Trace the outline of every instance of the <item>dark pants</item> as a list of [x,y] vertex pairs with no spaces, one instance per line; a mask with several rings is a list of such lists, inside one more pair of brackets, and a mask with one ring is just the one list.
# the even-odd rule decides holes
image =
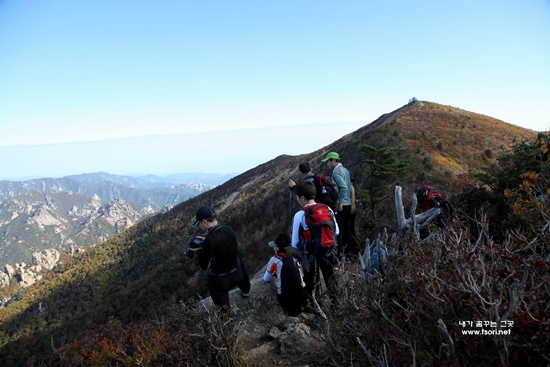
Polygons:
[[315,287],[319,285],[320,279],[320,272],[321,272],[325,281],[325,284],[328,290],[329,296],[332,300],[334,297],[334,266],[335,262],[334,255],[318,255],[312,263],[308,272],[304,272],[304,281],[306,285],[306,289],[309,296],[312,296],[314,291]]
[[244,293],[249,293],[251,286],[248,274],[241,261],[239,260],[237,267],[234,271],[227,274],[220,275],[212,274],[208,275],[207,287],[214,304],[218,306],[223,306],[230,307],[229,296],[229,291],[235,287],[237,287]]
[[298,291],[291,294],[277,294],[277,298],[282,308],[291,316],[295,316],[301,313],[302,307],[307,301],[309,297],[305,289],[302,289]]
[[354,223],[352,223],[351,205],[343,206],[343,210],[336,214],[336,218],[338,225],[339,229],[338,242],[338,256],[344,255],[345,256],[351,254],[358,254],[359,252],[358,245],[354,237]]
[[353,248],[357,249],[357,253],[361,252],[361,247],[357,239],[356,229],[355,225],[357,212],[355,211],[354,213],[350,215],[350,240],[352,244],[352,248]]

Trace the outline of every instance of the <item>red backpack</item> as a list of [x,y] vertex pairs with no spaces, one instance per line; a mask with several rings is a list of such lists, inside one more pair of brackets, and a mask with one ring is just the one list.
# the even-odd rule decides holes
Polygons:
[[446,226],[447,222],[455,217],[454,210],[450,203],[444,199],[439,189],[434,186],[425,186],[419,190],[416,195],[421,211],[425,212],[432,208],[437,207],[441,208],[442,212],[437,218],[437,225],[442,228]]
[[318,203],[304,207],[306,225],[308,229],[303,232],[303,236],[306,241],[306,249],[308,253],[316,255],[318,253],[327,254],[336,248],[336,224],[334,215],[327,205]]
[[424,212],[434,207],[440,206],[443,201],[443,197],[441,193],[437,187],[433,186],[425,186],[417,192],[417,197],[418,203],[422,212]]

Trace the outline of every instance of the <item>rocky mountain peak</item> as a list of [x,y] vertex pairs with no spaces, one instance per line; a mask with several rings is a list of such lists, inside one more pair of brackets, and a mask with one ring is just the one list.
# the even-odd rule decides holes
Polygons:
[[117,229],[117,232],[132,225],[140,219],[142,215],[133,209],[125,200],[121,198],[117,198],[116,200],[99,208],[98,212],[98,216],[100,217]]

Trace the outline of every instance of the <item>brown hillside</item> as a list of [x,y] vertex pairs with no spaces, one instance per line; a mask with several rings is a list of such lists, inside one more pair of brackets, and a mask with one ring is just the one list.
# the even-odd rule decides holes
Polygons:
[[[358,153],[361,145],[366,144],[381,148],[401,145],[405,148],[406,154],[414,160],[410,176],[406,181],[414,187],[427,183],[434,183],[446,187],[460,174],[478,171],[494,161],[494,157],[510,148],[511,143],[536,137],[536,132],[519,127],[490,117],[435,103],[422,101],[406,105],[388,114],[383,115],[375,121],[335,142],[330,149],[340,152],[345,159],[348,167],[356,172],[360,187],[361,171],[365,168],[361,161],[365,158]],[[418,177],[420,173],[424,173],[423,177]]]
[[486,116],[430,102],[416,102],[404,106],[381,117],[360,129],[337,140],[332,144],[309,154],[297,156],[280,156],[247,172],[208,192],[179,205],[169,214],[175,217],[184,232],[192,222],[196,209],[202,205],[211,205],[219,211],[222,221],[235,227],[243,248],[246,261],[250,269],[258,270],[270,253],[264,244],[279,232],[288,230],[291,216],[298,208],[290,197],[287,182],[289,178],[298,179],[297,167],[301,162],[309,161],[317,172],[324,169],[321,161],[328,151],[338,151],[343,159],[343,164],[356,174],[356,187],[360,190],[362,186],[365,158],[360,151],[361,145],[368,144],[380,148],[400,145],[405,148],[404,155],[412,157],[414,161],[408,176],[403,180],[413,189],[427,181],[448,189],[459,174],[476,171],[491,163],[500,152],[508,150],[513,142],[535,138],[535,132]]

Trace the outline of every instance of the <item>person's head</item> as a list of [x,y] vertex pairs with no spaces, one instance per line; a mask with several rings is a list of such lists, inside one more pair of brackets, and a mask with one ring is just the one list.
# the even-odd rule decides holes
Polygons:
[[291,242],[290,236],[284,233],[282,233],[277,236],[275,240],[269,242],[268,245],[272,248],[273,248],[275,252],[285,252],[285,248],[289,246],[290,246]]
[[310,201],[315,199],[316,194],[316,190],[315,186],[312,182],[304,181],[299,181],[294,188],[294,192],[298,198],[298,202],[303,206]]
[[304,162],[299,165],[298,168],[301,174],[304,178],[308,176],[308,175],[312,173],[312,169],[310,164],[308,162]]
[[326,157],[322,160],[322,162],[326,162],[328,166],[332,168],[336,167],[336,165],[338,165],[341,159],[338,153],[334,152],[329,152]]
[[204,231],[208,229],[217,223],[216,214],[212,208],[204,206],[197,210],[196,215],[196,221],[193,226],[194,228],[198,225],[200,229]]

